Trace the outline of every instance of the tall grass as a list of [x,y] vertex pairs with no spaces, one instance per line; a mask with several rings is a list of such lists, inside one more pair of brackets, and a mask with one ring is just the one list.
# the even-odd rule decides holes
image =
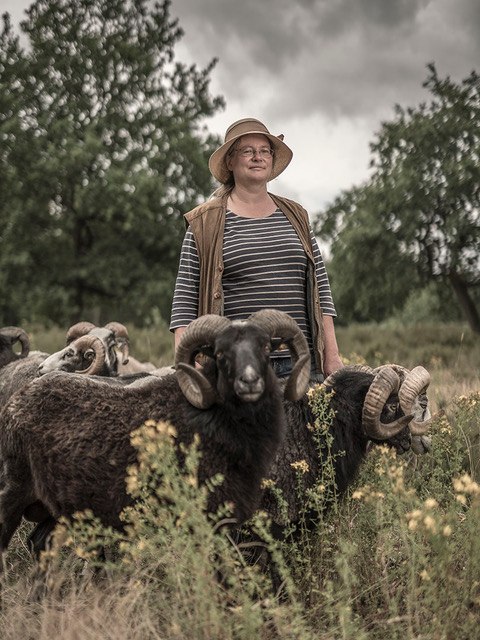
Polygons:
[[[387,639],[466,640],[477,638],[480,613],[480,347],[464,327],[419,327],[414,335],[402,329],[353,327],[336,332],[344,359],[372,363],[395,362],[409,366],[423,364],[433,373],[429,394],[433,407],[444,411],[432,427],[432,452],[426,455],[398,457],[385,447],[374,447],[349,493],[320,518],[314,531],[302,530],[300,540],[269,543],[284,581],[283,598],[274,597],[268,573],[248,564],[221,524],[228,510],[208,519],[204,512],[207,488],[197,488],[194,471],[198,454],[194,447],[188,454],[186,469],[178,469],[166,425],[149,424],[137,433],[135,442],[139,452],[139,465],[129,471],[128,487],[139,503],[126,513],[126,531],[123,535],[106,530],[87,514],[59,527],[49,561],[49,591],[40,603],[32,603],[27,596],[32,584],[32,565],[24,544],[29,528],[25,524],[14,539],[7,558],[8,578],[3,590],[0,618],[0,637],[6,640],[21,638],[108,638],[136,640],[252,639],[383,640]],[[107,574],[94,579],[84,566],[95,567],[95,549],[100,542],[108,547]],[[153,350],[144,355],[159,365],[166,352]],[[255,520],[255,528],[268,540],[261,513]],[[38,349],[45,343],[38,333]],[[149,344],[165,345],[159,338]]]

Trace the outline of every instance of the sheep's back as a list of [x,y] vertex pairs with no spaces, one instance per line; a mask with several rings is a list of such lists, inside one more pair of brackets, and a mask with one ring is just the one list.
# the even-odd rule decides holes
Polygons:
[[[175,379],[164,381],[160,390],[151,384],[143,388],[113,387],[104,383],[96,383],[83,376],[55,372],[33,381],[31,385],[15,394],[5,408],[1,418],[0,456],[15,456],[19,465],[29,465],[37,497],[55,517],[88,508],[101,515],[105,524],[118,525],[118,513],[129,501],[125,488],[126,468],[136,461],[136,453],[130,443],[130,433],[148,419],[169,420],[182,413],[181,393]],[[172,403],[176,392],[178,403]]]
[[16,456],[19,466],[29,464],[37,497],[55,517],[90,508],[107,524],[118,525],[118,513],[129,501],[125,488],[126,468],[136,461],[136,453],[130,444],[130,433],[149,419],[170,422],[177,431],[176,443],[191,444],[195,433],[199,434],[202,454],[198,476],[201,482],[219,472],[227,479],[212,495],[209,508],[214,511],[224,499],[233,500],[238,506],[238,518],[248,517],[258,504],[260,479],[266,475],[284,431],[283,414],[280,396],[276,394],[254,407],[239,406],[233,416],[225,409],[215,407],[205,410],[197,409],[188,403],[180,389],[175,375],[149,379],[137,385],[115,386],[77,374],[56,372],[43,376],[15,395],[5,409],[0,430],[0,455]]
[[0,370],[0,409],[5,406],[9,399],[20,389],[34,380],[37,376],[38,365],[46,358],[48,354],[42,353],[34,353],[24,358],[11,362]]

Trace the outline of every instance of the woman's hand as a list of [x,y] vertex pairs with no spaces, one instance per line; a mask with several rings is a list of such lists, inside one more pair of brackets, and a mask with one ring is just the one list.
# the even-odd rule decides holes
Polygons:
[[324,354],[323,369],[324,375],[326,377],[338,370],[344,367],[344,365],[338,353],[334,354]]

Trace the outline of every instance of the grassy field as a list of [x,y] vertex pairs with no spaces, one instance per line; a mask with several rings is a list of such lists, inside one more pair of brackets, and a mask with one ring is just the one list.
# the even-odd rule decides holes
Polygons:
[[[79,517],[73,526],[59,527],[50,557],[48,593],[40,603],[31,603],[32,565],[26,549],[27,524],[16,536],[7,557],[8,577],[3,589],[0,616],[0,639],[36,638],[142,640],[227,640],[232,639],[365,640],[473,640],[480,637],[480,340],[460,325],[408,327],[363,326],[337,329],[337,337],[344,362],[366,362],[371,365],[393,362],[411,367],[422,363],[432,374],[429,396],[433,410],[444,412],[432,425],[432,452],[426,455],[398,457],[383,447],[373,448],[357,480],[345,498],[320,519],[314,532],[302,531],[299,542],[270,543],[284,580],[284,598],[273,597],[267,576],[244,563],[236,545],[204,516],[205,493],[191,483],[197,452],[190,452],[188,473],[178,471],[169,440],[161,426],[148,426],[138,434],[139,467],[131,472],[129,487],[143,500],[127,514],[127,533],[120,538],[87,517]],[[166,330],[149,331],[130,328],[133,356],[159,365],[171,362],[171,337]],[[108,547],[107,577],[95,580],[85,568],[85,557],[93,566],[93,550],[99,540]],[[61,347],[65,336],[59,331],[33,331],[29,327],[34,348],[52,351]],[[152,488],[161,476],[164,495],[175,495],[175,502],[167,507],[152,499]],[[262,513],[253,524],[266,536]],[[222,570],[223,582],[216,580],[214,569]]]

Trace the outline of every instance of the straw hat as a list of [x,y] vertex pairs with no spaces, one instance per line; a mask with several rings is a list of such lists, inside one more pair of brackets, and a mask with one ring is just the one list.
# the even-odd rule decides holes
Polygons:
[[251,118],[246,118],[237,121],[228,127],[225,136],[225,141],[211,156],[209,160],[209,168],[211,173],[220,183],[225,184],[229,180],[231,173],[227,168],[225,160],[228,151],[239,137],[250,134],[260,134],[266,136],[269,140],[274,151],[272,169],[270,180],[274,179],[287,167],[291,160],[293,155],[292,151],[283,141],[283,135],[275,136],[270,133],[265,125],[257,119]]

